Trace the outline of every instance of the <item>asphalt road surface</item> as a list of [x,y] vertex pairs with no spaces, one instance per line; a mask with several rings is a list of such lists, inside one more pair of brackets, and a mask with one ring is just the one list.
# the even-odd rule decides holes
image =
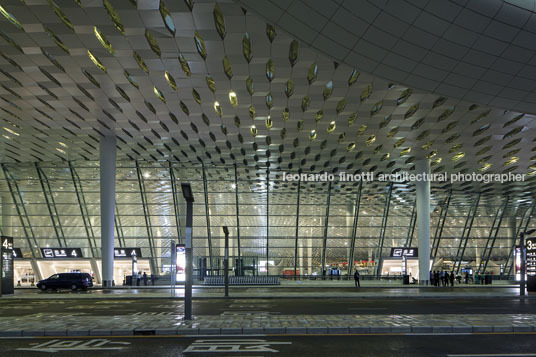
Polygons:
[[[405,298],[395,299],[356,299],[346,298],[342,299],[332,298],[320,299],[316,298],[290,299],[230,299],[213,299],[193,300],[193,315],[218,315],[226,312],[239,311],[249,311],[268,312],[286,315],[306,314],[311,315],[354,314],[494,314],[516,313],[536,314],[536,300],[531,299],[527,300],[512,298],[490,299],[409,299]],[[23,316],[38,313],[72,313],[89,316],[143,314],[183,314],[184,305],[182,299],[84,299],[72,300],[64,299],[52,300],[48,299],[22,300],[11,299],[2,301],[0,305],[0,316]]]
[[148,357],[155,356],[161,357],[194,356],[240,356],[244,357],[263,356],[371,356],[400,356],[491,357],[536,356],[534,340],[536,336],[530,332],[526,334],[479,334],[457,335],[397,335],[389,334],[367,335],[333,335],[299,336],[286,335],[272,336],[257,335],[247,336],[201,336],[193,338],[148,336],[126,337],[96,337],[80,338],[76,337],[0,339],[0,355],[8,357],[49,355],[60,356],[140,356]]

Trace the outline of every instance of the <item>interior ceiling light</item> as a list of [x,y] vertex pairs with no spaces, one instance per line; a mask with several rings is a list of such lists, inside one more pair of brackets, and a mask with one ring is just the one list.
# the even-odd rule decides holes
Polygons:
[[104,48],[107,50],[112,54],[114,53],[114,50],[112,46],[103,33],[95,26],[94,27],[94,33],[97,38]]
[[176,91],[178,90],[178,87],[175,80],[171,74],[167,71],[165,71],[164,75],[166,79],[166,80],[172,89]]
[[57,143],[63,147],[68,148],[68,145],[62,142],[59,142]]
[[459,153],[455,155],[450,159],[454,162],[455,162],[461,159],[465,156],[465,153],[463,152],[459,152]]
[[105,7],[112,21],[117,29],[124,35],[125,35],[125,30],[123,25],[117,13],[111,4],[108,0],[103,0],[104,7]]
[[25,31],[24,30],[21,23],[10,13],[8,12],[0,5],[0,13],[10,22],[18,28],[23,31]]
[[219,117],[222,117],[222,109],[218,101],[215,101],[214,104],[214,109],[216,113],[217,113]]
[[88,49],[87,51],[88,55],[92,62],[100,69],[104,72],[106,73],[107,71],[106,67],[101,63],[99,59],[94,56]]
[[493,165],[490,163],[486,163],[481,167],[480,166],[479,171],[482,172],[487,170]]
[[12,139],[8,136],[4,134],[2,134],[3,137],[9,140],[10,140]]
[[520,158],[518,157],[511,157],[511,158],[503,163],[503,166],[508,166],[513,164],[519,161]]
[[145,32],[145,36],[148,43],[153,52],[159,57],[161,57],[161,51],[158,42],[149,29],[146,29]]
[[250,38],[248,33],[246,32],[243,38],[242,42],[243,50],[243,54],[247,62],[250,63],[252,58],[251,43]]
[[336,123],[335,121],[331,121],[328,126],[327,130],[328,134],[334,133],[333,132],[336,128]]
[[57,151],[65,155],[67,154],[65,150],[64,152],[64,150],[60,148],[56,148]]
[[14,135],[19,136],[20,134],[16,132],[9,128],[5,127],[3,127],[3,129],[10,133]]
[[234,108],[236,108],[238,104],[237,94],[233,91],[231,90],[229,93],[229,100],[231,104]]
[[356,70],[357,69],[353,69],[348,80],[348,86],[352,86],[357,80],[360,74],[361,73]]
[[407,147],[409,148],[404,149],[400,152],[400,156],[403,156],[409,154],[410,151],[411,153],[411,147]]
[[60,19],[71,31],[75,32],[73,24],[71,22],[63,12],[59,6],[53,1],[52,0],[48,0],[48,3],[55,13]]
[[169,32],[175,37],[176,29],[170,12],[167,8],[162,0],[160,0],[159,10],[165,25]]

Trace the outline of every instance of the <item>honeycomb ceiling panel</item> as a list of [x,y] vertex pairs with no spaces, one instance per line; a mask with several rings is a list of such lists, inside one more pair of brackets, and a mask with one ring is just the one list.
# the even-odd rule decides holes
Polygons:
[[[257,182],[248,185],[247,191],[262,192],[268,188],[289,193],[292,200],[298,187],[295,183],[279,181],[281,171],[302,172],[392,173],[412,170],[415,159],[430,158],[434,172],[524,173],[536,175],[536,144],[533,140],[534,110],[514,111],[515,106],[478,100],[471,97],[420,86],[408,87],[396,71],[379,73],[358,61],[355,68],[344,63],[354,63],[339,57],[337,51],[328,51],[281,21],[268,23],[233,1],[91,1],[3,0],[0,21],[0,148],[2,162],[71,161],[97,160],[100,136],[116,135],[118,160],[169,161],[208,167],[224,167],[233,177],[233,167]],[[508,193],[521,197],[531,194],[534,180],[520,184],[434,183],[435,192],[452,189],[471,191]],[[313,192],[354,192],[359,183],[350,182],[331,185],[325,183],[310,184]],[[414,189],[408,182],[393,186],[393,195],[402,200],[413,201]],[[263,16],[272,17],[273,2],[242,2],[258,12],[261,6],[270,7]],[[314,5],[290,1],[288,13],[298,4],[314,19]],[[333,6],[327,0],[324,16],[331,16],[347,4]],[[384,182],[366,188],[373,194],[390,190]],[[219,176],[208,170],[209,178]]]

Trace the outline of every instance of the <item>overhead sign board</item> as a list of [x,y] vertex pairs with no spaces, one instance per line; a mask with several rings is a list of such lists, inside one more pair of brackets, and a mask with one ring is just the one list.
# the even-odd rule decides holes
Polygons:
[[42,257],[48,259],[54,258],[63,259],[68,259],[83,258],[83,256],[81,248],[41,248]]
[[134,256],[138,257],[136,258],[141,258],[142,256],[141,248],[115,248],[114,251],[114,257],[117,258],[130,258]]
[[404,256],[409,258],[410,257],[418,257],[418,248],[391,248],[391,257],[402,257]]
[[14,292],[13,275],[14,277],[13,267],[14,269],[13,260],[13,237],[1,236],[0,241],[0,253],[2,258],[1,263],[0,270],[1,274],[1,294],[13,294]]
[[527,275],[530,276],[536,276],[536,237],[526,238],[526,263]]
[[13,248],[13,257],[14,259],[23,258],[23,256],[22,252],[20,248]]
[[184,282],[186,277],[185,273],[186,271],[186,264],[185,245],[183,244],[176,244],[176,281],[180,282]]

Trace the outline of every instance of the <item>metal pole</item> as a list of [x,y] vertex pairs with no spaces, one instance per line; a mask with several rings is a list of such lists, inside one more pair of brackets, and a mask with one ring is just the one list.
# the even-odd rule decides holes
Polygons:
[[228,273],[229,263],[229,231],[227,226],[223,226],[223,230],[225,235],[225,241],[224,262],[224,273],[225,297],[229,296],[228,290],[229,284],[229,277]]
[[192,236],[193,214],[193,204],[194,200],[192,191],[189,183],[182,183],[181,186],[183,194],[187,204],[185,248],[185,259],[186,263],[185,280],[185,315],[184,320],[192,320],[192,277],[193,273],[192,264]]
[[176,244],[174,240],[171,240],[170,243],[170,289],[170,296],[173,297],[175,296],[176,274],[177,266],[176,268],[177,262],[177,248]]
[[520,252],[521,256],[520,277],[520,296],[524,296],[525,294],[525,288],[526,284],[525,280],[526,260],[525,242],[524,233],[520,233]]

